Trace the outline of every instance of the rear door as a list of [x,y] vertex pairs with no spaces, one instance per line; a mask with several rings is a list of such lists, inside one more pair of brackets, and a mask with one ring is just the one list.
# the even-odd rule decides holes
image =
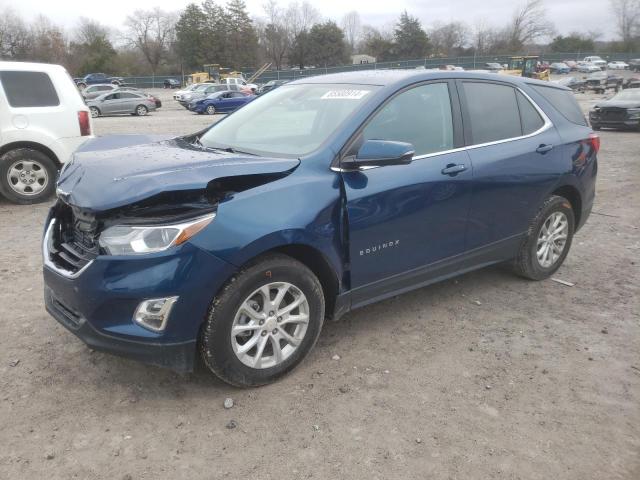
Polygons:
[[354,144],[371,139],[410,142],[415,148],[414,160],[408,165],[390,166],[342,172],[347,202],[352,289],[354,305],[366,302],[368,298],[379,297],[417,283],[429,273],[427,266],[462,253],[465,246],[465,232],[470,201],[472,168],[466,150],[458,148],[462,145],[461,119],[454,82],[441,81],[409,87],[388,100],[364,126]]
[[556,130],[544,113],[524,92],[508,84],[494,82],[458,80],[465,127],[465,137],[473,166],[473,199],[471,203],[466,249],[471,250],[482,247],[494,248],[499,252],[503,246],[513,247],[521,234],[525,233],[544,196],[556,182],[560,171],[559,160],[560,138]]

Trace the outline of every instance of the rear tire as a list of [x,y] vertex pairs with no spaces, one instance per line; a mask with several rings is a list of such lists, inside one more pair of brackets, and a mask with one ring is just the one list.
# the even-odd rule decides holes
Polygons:
[[57,167],[54,161],[43,152],[28,148],[19,148],[5,153],[0,159],[0,193],[13,203],[26,205],[40,203],[51,197],[54,191],[57,172]]
[[527,234],[520,247],[517,255],[513,262],[513,268],[518,275],[531,280],[542,280],[548,278],[556,272],[564,261],[570,249],[575,228],[575,219],[573,210],[569,201],[563,197],[553,195],[545,201],[530,224]]
[[[256,260],[243,268],[227,282],[212,301],[202,330],[200,346],[203,361],[211,371],[223,381],[237,387],[255,387],[273,382],[289,372],[302,361],[315,345],[323,324],[325,307],[322,287],[316,276],[303,264],[287,256],[279,254],[270,254]],[[300,302],[298,307],[285,311],[296,302]],[[285,292],[278,298],[281,288]]]

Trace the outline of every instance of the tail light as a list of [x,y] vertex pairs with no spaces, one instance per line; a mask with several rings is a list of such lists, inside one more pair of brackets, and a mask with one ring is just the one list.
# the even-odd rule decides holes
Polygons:
[[91,128],[90,121],[89,112],[85,111],[78,111],[78,119],[80,130],[81,136],[87,136],[91,135]]
[[591,133],[589,136],[589,142],[593,150],[597,153],[599,152],[601,142],[600,139],[599,135],[595,134],[596,133]]

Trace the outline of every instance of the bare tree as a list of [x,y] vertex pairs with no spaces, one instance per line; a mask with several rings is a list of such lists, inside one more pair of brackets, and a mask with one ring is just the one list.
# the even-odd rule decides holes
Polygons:
[[344,33],[345,39],[350,48],[351,52],[354,53],[358,42],[360,38],[362,28],[361,25],[360,17],[357,11],[351,11],[344,15],[341,22],[341,26]]
[[451,56],[459,53],[467,45],[470,34],[469,29],[465,23],[456,21],[445,24],[436,24],[431,30],[429,36],[434,49],[437,54],[443,54],[447,56]]
[[475,23],[472,44],[477,54],[483,55],[491,52],[497,34],[496,30],[487,24],[485,20],[480,20]]
[[10,8],[6,8],[0,15],[0,58],[13,59],[22,59],[27,58],[31,45],[31,38],[28,29],[22,19]]
[[30,46],[30,59],[37,61],[62,64],[66,64],[67,60],[67,42],[63,31],[46,17],[42,15],[38,15],[30,26],[31,45]]
[[543,0],[526,0],[515,12],[513,16],[511,25],[507,28],[506,35],[509,46],[514,49],[520,49],[524,45],[532,43],[542,37],[553,34],[555,29],[553,23],[547,19]]
[[287,23],[289,26],[290,35],[294,38],[303,32],[307,32],[312,26],[320,20],[321,16],[318,10],[313,7],[309,2],[305,1],[301,3],[296,1],[289,4],[285,14]]
[[630,43],[636,35],[640,35],[640,0],[610,0],[611,5],[616,21],[617,29],[622,41],[626,44]]
[[126,37],[130,44],[140,50],[155,75],[161,62],[166,58],[169,48],[173,41],[176,18],[174,13],[167,13],[157,7],[149,11],[139,10],[135,11],[133,15],[128,16],[125,22],[126,30]]
[[259,40],[263,47],[267,58],[272,62],[277,70],[281,69],[291,45],[290,28],[286,20],[286,13],[278,4],[276,0],[270,0],[263,6],[266,16],[266,24],[258,24]]

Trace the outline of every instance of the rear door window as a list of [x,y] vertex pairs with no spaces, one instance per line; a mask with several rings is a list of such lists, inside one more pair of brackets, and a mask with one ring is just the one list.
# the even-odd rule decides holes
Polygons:
[[470,127],[473,144],[480,144],[518,137],[522,135],[520,116],[515,89],[510,86],[490,83],[472,82],[462,82],[467,108],[471,123]]
[[385,140],[407,142],[414,146],[416,156],[449,150],[453,148],[453,124],[450,97],[447,83],[435,83],[415,87],[401,93],[391,99],[363,129],[363,140]]
[[538,85],[530,85],[535,91],[541,95],[564,117],[571,122],[580,125],[587,126],[586,119],[577,102],[572,91],[557,88]]
[[48,74],[41,72],[19,71],[4,71],[0,73],[0,81],[10,106],[15,108],[30,107],[49,107],[58,106],[60,103],[58,95]]

